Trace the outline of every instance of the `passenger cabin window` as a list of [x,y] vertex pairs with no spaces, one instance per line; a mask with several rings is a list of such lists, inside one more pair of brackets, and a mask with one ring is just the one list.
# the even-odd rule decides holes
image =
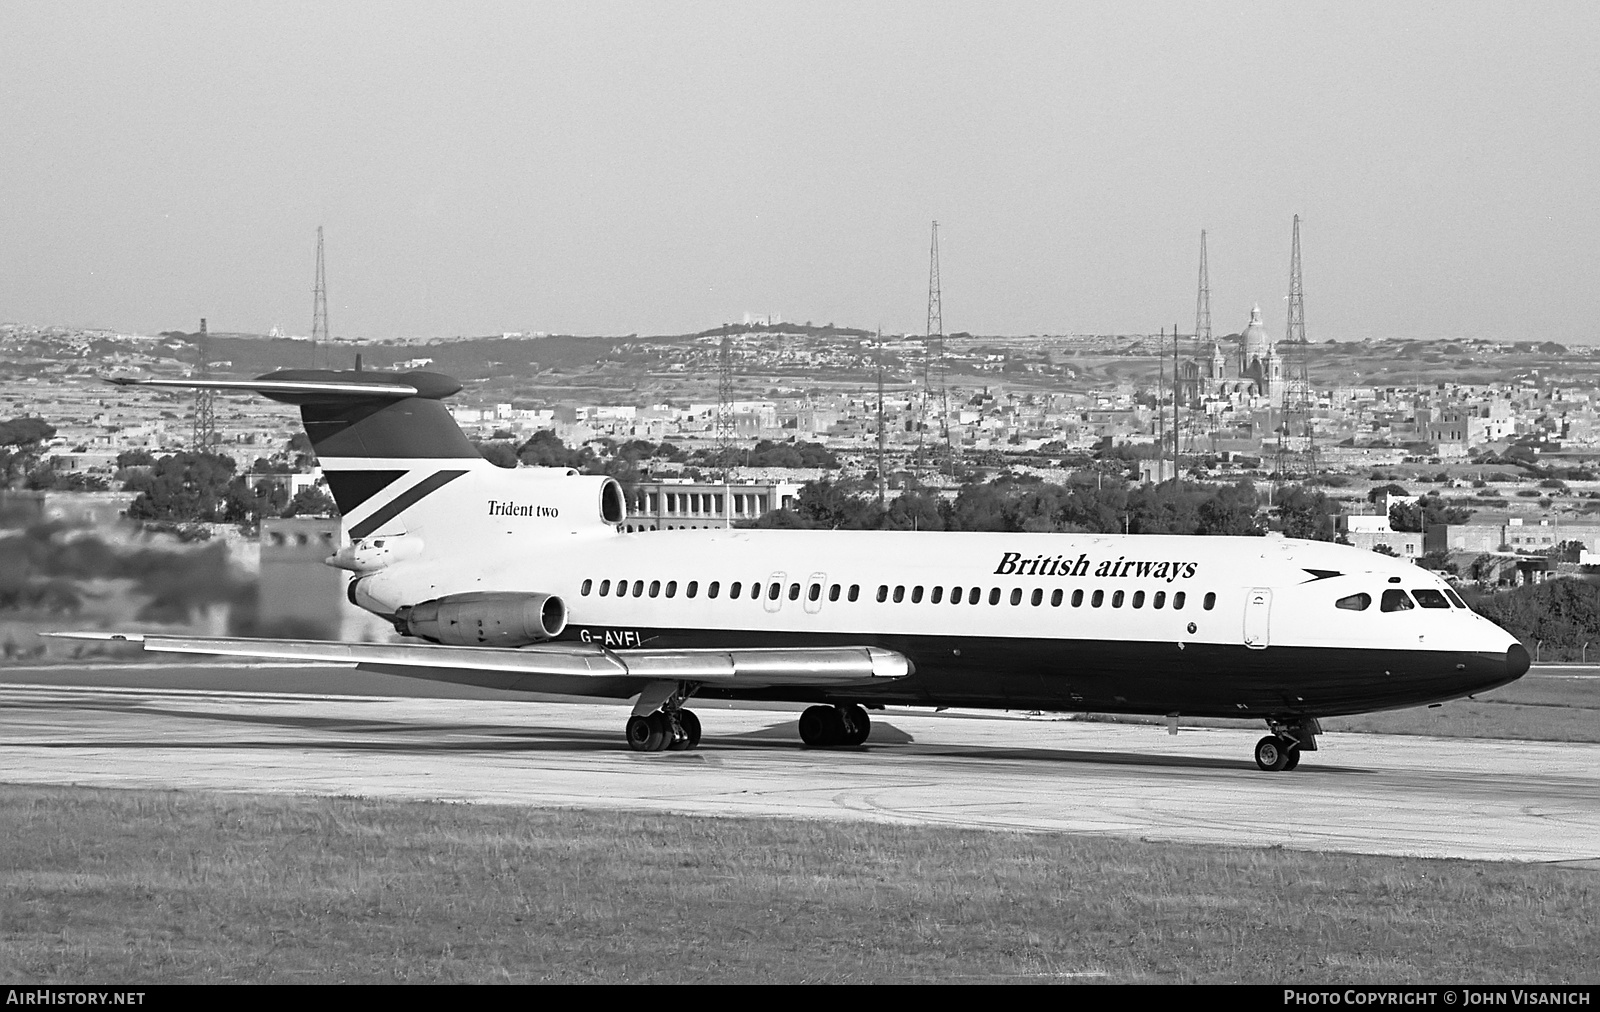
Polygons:
[[831,602],[837,602],[839,599],[841,591],[841,586],[837,584],[830,585],[828,599]]
[[1118,590],[1112,594],[1112,607],[1117,608],[1122,607],[1124,598],[1124,591]]
[[1132,607],[1136,609],[1143,608],[1146,596],[1145,591],[1134,591],[1131,603]]
[[1043,590],[1037,588],[1033,590],[1031,597],[1031,604],[1036,607],[1041,605],[1043,601]]
[[1102,606],[1104,601],[1104,591],[1096,589],[1093,593],[1091,599],[1091,603],[1093,607],[1098,608]]
[[950,592],[950,600],[953,605],[960,605],[963,601],[963,588],[959,586],[953,586]]
[[1172,608],[1175,610],[1180,610],[1184,607],[1186,599],[1186,592],[1180,591],[1173,593],[1172,602]]
[[822,584],[813,584],[809,587],[807,597],[808,601],[815,602],[820,599],[822,591]]
[[859,585],[851,585],[847,596],[848,602],[854,602],[858,600],[859,594]]
[[582,596],[587,596],[590,594],[593,583],[592,579],[587,579],[583,581],[580,592]]
[[1165,591],[1157,591],[1154,595],[1152,605],[1153,609],[1163,609],[1167,596]]
[[626,580],[618,580],[616,587],[616,596],[621,597],[627,597],[628,584]]
[[888,589],[887,585],[880,585],[877,592],[877,600],[880,604],[886,602],[888,598]]
[[666,597],[671,598],[675,597],[678,585],[676,581],[668,581],[665,588]]
[[708,584],[707,595],[709,599],[714,599],[719,596],[720,586],[720,581],[712,581]]
[[912,604],[921,603],[924,593],[924,588],[920,585],[913,587],[911,597]]
[[1430,588],[1413,589],[1412,594],[1419,605],[1427,609],[1449,609],[1450,603],[1439,590]]
[[1021,604],[1023,593],[1020,588],[1014,588],[1011,593],[1010,598],[1010,602],[1013,607]]
[[930,604],[941,604],[944,587],[941,586],[934,586],[930,592]]
[[1077,589],[1072,592],[1071,604],[1073,608],[1081,607],[1084,597],[1084,591],[1081,589]]
[[[761,596],[762,589],[758,581],[750,583],[750,600],[758,600]],[[774,597],[776,597],[777,584],[773,584],[774,592]]]
[[1203,606],[1204,610],[1213,610],[1216,602],[1216,594],[1213,592],[1208,592],[1203,599]]
[[649,596],[652,598],[658,597],[661,589],[661,582],[658,580],[652,580],[649,586]]
[[602,580],[598,590],[599,596],[608,596],[611,583],[609,579],[605,580]]
[[893,598],[895,603],[900,603],[904,600],[905,592],[904,586],[898,585],[894,589]]
[[781,585],[776,582],[772,582],[769,586],[767,595],[769,600],[777,600],[780,596],[782,589]]
[[998,605],[1002,596],[1002,592],[1000,588],[994,588],[990,590],[989,599],[989,603],[991,606]]
[[686,597],[691,598],[696,597],[698,590],[698,581],[690,581],[687,585],[685,591]]
[[969,605],[975,605],[979,603],[982,595],[981,589],[976,587],[972,587],[969,592],[968,601]]
[[1402,589],[1389,589],[1384,591],[1381,600],[1381,612],[1394,612],[1414,609],[1415,605]]
[[1064,594],[1062,590],[1058,588],[1053,591],[1051,597],[1051,603],[1052,607],[1060,607],[1062,603]]
[[733,581],[729,587],[729,595],[730,599],[737,599],[741,596],[742,586],[742,581]]
[[634,597],[639,597],[643,595],[643,589],[644,585],[642,579],[634,581],[632,593]]
[[1362,611],[1368,608],[1372,601],[1371,595],[1364,593],[1358,593],[1340,598],[1335,602],[1336,608],[1345,610]]

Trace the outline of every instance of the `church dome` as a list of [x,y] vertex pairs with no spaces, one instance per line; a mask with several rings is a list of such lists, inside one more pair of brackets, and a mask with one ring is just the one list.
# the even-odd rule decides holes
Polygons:
[[1253,360],[1265,358],[1272,349],[1272,343],[1262,322],[1259,304],[1253,307],[1249,323],[1241,333],[1241,357],[1243,362],[1248,363]]

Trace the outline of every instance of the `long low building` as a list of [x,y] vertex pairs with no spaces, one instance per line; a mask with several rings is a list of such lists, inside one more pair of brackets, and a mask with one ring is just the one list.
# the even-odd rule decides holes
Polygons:
[[776,482],[717,483],[682,479],[659,479],[639,483],[636,487],[624,530],[632,532],[674,529],[728,527],[738,522],[756,519],[774,509],[793,508],[801,487],[798,483]]

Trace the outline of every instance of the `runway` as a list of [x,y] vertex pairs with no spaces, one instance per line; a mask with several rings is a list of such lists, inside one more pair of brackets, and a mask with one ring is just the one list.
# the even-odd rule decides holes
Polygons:
[[[535,702],[504,698],[452,699],[259,691],[259,686],[297,677],[326,685],[359,673],[241,666],[228,670],[176,665],[101,681],[203,681],[233,689],[137,685],[18,684],[29,672],[9,671],[0,692],[0,779],[9,783],[383,797],[555,807],[600,807],[715,816],[774,816],[1108,835],[1139,839],[1381,854],[1569,863],[1600,869],[1600,745],[1330,733],[1293,773],[1261,774],[1249,756],[1258,731],[1186,728],[1174,738],[1158,727],[891,710],[875,716],[874,737],[860,749],[811,750],[798,743],[795,711],[698,706],[706,737],[696,752],[637,754],[622,743],[626,706]],[[95,672],[81,670],[51,681],[96,681]]]

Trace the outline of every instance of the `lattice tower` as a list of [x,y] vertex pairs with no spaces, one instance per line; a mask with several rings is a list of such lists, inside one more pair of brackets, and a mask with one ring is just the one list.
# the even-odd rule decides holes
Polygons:
[[1294,215],[1293,226],[1286,334],[1279,351],[1282,368],[1283,390],[1279,429],[1279,447],[1277,469],[1281,475],[1302,474],[1308,477],[1316,473],[1317,464],[1312,414],[1313,395],[1308,376],[1308,347],[1305,330],[1300,237],[1300,217]]
[[316,369],[319,350],[330,341],[328,322],[325,270],[323,227],[318,225],[317,232],[313,322],[311,348],[311,368]]
[[721,477],[725,484],[729,482],[735,454],[735,435],[732,342],[730,335],[724,335],[720,345],[718,363],[718,402],[715,426],[716,449],[722,472]]
[[1215,361],[1211,314],[1206,230],[1201,230],[1194,345],[1194,364],[1197,380],[1193,393],[1195,407],[1202,409],[1203,421],[1197,421],[1192,415],[1185,446],[1185,451],[1193,454],[1198,450],[1196,444],[1203,426],[1209,450],[1214,443],[1216,416],[1207,409],[1206,401],[1210,386],[1206,381],[1219,379],[1209,375],[1210,362]]
[[886,446],[887,436],[885,425],[883,355],[881,332],[881,327],[876,336],[877,438],[877,499],[880,512],[887,510]]
[[943,440],[952,475],[954,471],[953,451],[949,427],[949,404],[947,382],[945,337],[942,319],[942,284],[940,270],[938,235],[939,224],[936,220],[932,222],[932,234],[930,248],[928,305],[925,343],[924,396],[936,397],[940,415],[940,433]]
[[[196,390],[192,441],[193,453],[215,453],[219,443],[215,415],[215,390],[203,388]],[[211,349],[206,318],[202,318],[196,344],[197,366],[197,378],[204,380],[210,378]]]

